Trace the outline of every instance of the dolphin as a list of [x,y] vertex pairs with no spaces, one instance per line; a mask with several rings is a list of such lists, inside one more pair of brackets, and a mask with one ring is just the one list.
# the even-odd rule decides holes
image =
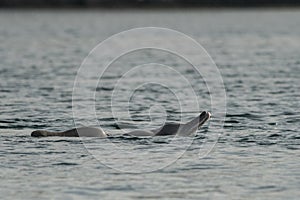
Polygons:
[[[136,130],[126,133],[126,135],[139,136],[157,136],[178,135],[187,136],[192,134],[196,132],[211,116],[210,112],[205,111],[201,112],[202,113],[190,121],[186,123],[166,123],[161,127],[157,129],[147,130]],[[31,135],[33,137],[45,137],[50,136],[73,137],[96,137],[105,138],[110,135],[106,133],[100,128],[88,127],[81,127],[79,128],[75,128],[70,130],[59,132],[52,132],[44,130],[37,130],[32,132]]]

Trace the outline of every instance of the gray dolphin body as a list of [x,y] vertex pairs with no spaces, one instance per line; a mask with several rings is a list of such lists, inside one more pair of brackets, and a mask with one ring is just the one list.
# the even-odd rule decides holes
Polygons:
[[[209,112],[203,111],[202,113],[190,121],[184,124],[178,123],[166,123],[160,128],[147,131],[143,130],[137,130],[126,133],[127,135],[140,136],[155,136],[178,135],[190,135],[194,133],[209,119],[211,115]],[[99,128],[87,127],[82,127],[80,128],[76,128],[69,130],[61,132],[53,132],[42,130],[33,131],[31,134],[32,137],[45,137],[50,136],[73,137],[99,137],[104,138],[108,136],[103,130]]]

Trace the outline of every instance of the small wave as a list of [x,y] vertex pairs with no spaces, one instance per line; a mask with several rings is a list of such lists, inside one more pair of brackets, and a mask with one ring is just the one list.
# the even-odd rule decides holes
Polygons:
[[63,162],[58,162],[60,163],[56,163],[52,165],[59,166],[70,166],[79,165],[77,163],[73,163]]
[[241,123],[239,121],[235,120],[226,120],[225,123],[231,123],[229,124],[236,123]]
[[115,89],[112,87],[98,87],[97,86],[96,91],[112,91]]
[[274,133],[276,134],[272,134],[267,137],[271,138],[277,138],[283,136],[279,134]]
[[263,116],[253,114],[251,113],[243,113],[239,114],[226,114],[226,117],[238,117],[252,119],[258,119],[262,117]]
[[275,142],[273,141],[268,140],[264,140],[262,141],[256,141],[256,143],[257,145],[268,146],[277,144],[276,140]]
[[241,143],[257,143],[255,142],[257,141],[250,138],[246,137],[244,138],[243,138],[236,140],[236,142]]

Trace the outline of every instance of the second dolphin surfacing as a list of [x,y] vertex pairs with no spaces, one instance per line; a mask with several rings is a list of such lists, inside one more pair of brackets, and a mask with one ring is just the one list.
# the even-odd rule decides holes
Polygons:
[[[140,136],[155,136],[178,135],[187,136],[194,133],[210,118],[211,114],[207,111],[203,111],[202,113],[190,121],[186,123],[180,124],[182,123],[166,123],[161,127],[157,129],[149,130],[137,130],[126,133],[127,135]],[[104,138],[109,135],[99,128],[89,127],[81,127],[79,128],[75,128],[70,130],[59,132],[53,132],[42,130],[37,130],[32,132],[31,135],[33,137],[47,137],[51,136],[70,137],[99,137]]]

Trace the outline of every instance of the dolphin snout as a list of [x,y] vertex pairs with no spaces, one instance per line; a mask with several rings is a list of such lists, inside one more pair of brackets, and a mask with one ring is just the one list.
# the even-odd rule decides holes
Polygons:
[[203,118],[207,115],[207,114],[206,110],[205,112],[204,110],[200,115],[201,120]]
[[209,112],[205,111],[203,111],[200,115],[200,119],[206,118],[210,118],[211,114]]

